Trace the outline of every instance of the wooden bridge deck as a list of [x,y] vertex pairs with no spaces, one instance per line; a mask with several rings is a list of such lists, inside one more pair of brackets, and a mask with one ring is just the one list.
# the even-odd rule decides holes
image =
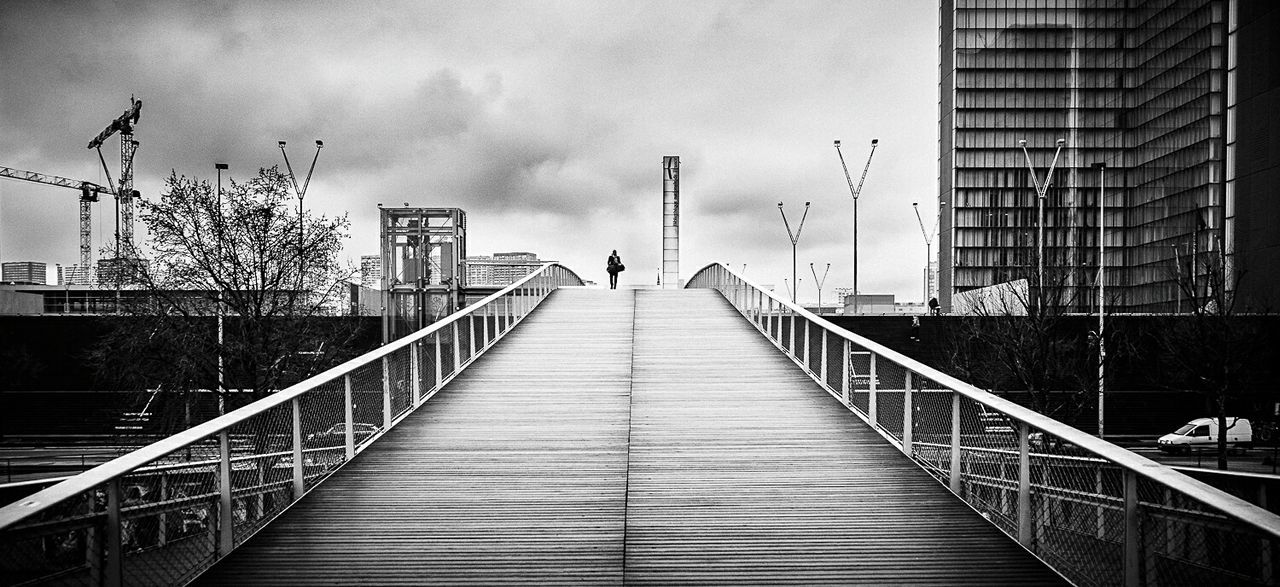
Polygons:
[[560,290],[446,389],[202,578],[203,584],[498,584],[502,583],[657,584],[1031,584],[1060,582],[1054,574],[967,507],[828,396],[711,291],[593,290]]

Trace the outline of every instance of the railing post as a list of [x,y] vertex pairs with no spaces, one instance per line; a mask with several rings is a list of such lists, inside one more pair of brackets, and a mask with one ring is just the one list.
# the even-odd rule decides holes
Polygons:
[[382,372],[382,378],[383,422],[383,430],[389,430],[393,418],[392,409],[391,383],[390,378],[389,361],[387,356],[383,356],[381,360]]
[[804,339],[802,347],[803,357],[803,364],[806,370],[812,373],[813,370],[811,366],[810,353],[810,321],[806,317],[804,320]]
[[848,339],[840,338],[843,342],[842,357],[842,387],[841,391],[843,403],[847,406],[851,404],[850,391],[850,363],[852,359],[851,350],[851,344]]
[[1018,478],[1017,501],[1018,539],[1023,546],[1028,548],[1032,547],[1033,531],[1033,524],[1030,501],[1030,474],[1029,425],[1024,422],[1018,422],[1017,428],[1018,438]]
[[469,358],[474,358],[476,351],[476,339],[475,316],[474,313],[468,314],[469,334]]
[[487,303],[483,308],[484,314],[482,324],[483,347],[488,347],[490,340],[490,334],[489,319],[490,307]]
[[449,327],[452,333],[453,355],[453,373],[457,373],[461,366],[460,350],[461,348],[458,324],[456,321]]
[[951,426],[951,441],[949,483],[951,491],[959,496],[962,492],[961,464],[961,393],[952,391]]
[[912,456],[913,444],[913,417],[914,413],[913,404],[913,371],[907,370],[904,377],[903,418],[902,437],[903,451],[908,457]]
[[443,382],[442,356],[440,340],[440,330],[432,334],[434,339],[434,343],[435,387],[437,390],[442,386]]
[[789,335],[788,350],[793,358],[797,358],[796,337],[796,313],[788,308],[790,312],[790,325],[788,335]]
[[118,587],[123,585],[123,551],[121,505],[122,500],[119,476],[112,478],[107,485],[107,500],[106,523],[107,552],[106,552],[104,584],[110,587]]
[[228,555],[234,547],[234,518],[232,508],[231,449],[230,451],[228,430],[224,429],[219,434],[219,450],[220,454],[219,467],[219,487],[220,491],[219,500],[218,556]]
[[878,404],[877,400],[878,390],[877,359],[878,355],[873,352],[868,352],[869,357],[868,400],[868,417],[872,426],[878,425]]
[[1125,531],[1124,532],[1124,584],[1129,587],[1137,586],[1142,584],[1140,563],[1141,542],[1138,512],[1139,503],[1138,498],[1138,478],[1136,472],[1126,469],[1123,478]]
[[[158,534],[157,541],[159,546],[165,546],[167,543],[168,516],[167,511],[162,511],[158,516]],[[159,498],[162,502],[167,501],[170,497],[168,476],[168,472],[161,472],[158,477],[159,485]]]
[[292,414],[293,476],[293,497],[295,501],[301,499],[305,490],[303,462],[303,444],[301,424],[301,410],[299,398],[295,397],[291,400]]
[[421,395],[420,358],[421,350],[420,341],[415,341],[409,345],[409,351],[411,355],[410,368],[411,371],[410,376],[411,383],[410,388],[412,399],[412,404],[415,409],[421,405]]
[[819,367],[822,381],[826,384],[828,388],[831,388],[829,378],[827,366],[828,362],[827,358],[828,350],[828,337],[829,333],[824,327],[821,331],[821,338]]
[[348,461],[354,457],[354,414],[353,391],[351,378],[349,374],[344,376],[344,409],[345,429],[344,436],[345,456]]

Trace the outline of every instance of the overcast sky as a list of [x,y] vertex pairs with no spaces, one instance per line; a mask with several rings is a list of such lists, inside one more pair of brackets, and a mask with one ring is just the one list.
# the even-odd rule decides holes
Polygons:
[[[874,137],[880,140],[859,204],[859,289],[866,293],[896,293],[900,301],[921,299],[925,244],[911,204],[918,201],[928,229],[936,220],[938,10],[935,2],[333,2],[63,2],[7,0],[0,13],[0,165],[105,183],[97,155],[84,146],[136,96],[144,102],[137,129],[136,188],[153,199],[169,172],[212,179],[215,161],[229,163],[231,177],[246,178],[263,166],[283,164],[275,141],[288,140],[296,173],[304,174],[318,137],[325,142],[305,201],[309,211],[349,215],[353,229],[346,250],[351,259],[378,252],[377,204],[465,208],[471,255],[523,250],[563,262],[585,278],[606,283],[605,258],[616,247],[627,265],[622,283],[656,282],[661,260],[662,156],[681,156],[681,275],[686,279],[706,263],[725,262],[783,293],[791,270],[791,245],[776,206],[782,200],[794,228],[806,200],[813,203],[798,246],[801,300],[818,297],[808,264],[832,265],[823,293],[851,283],[851,198],[832,140],[840,138],[856,184]],[[0,259],[72,264],[78,260],[77,192],[0,178]],[[106,198],[94,210],[95,252],[111,240],[113,204]],[[104,147],[113,178],[119,175],[118,139]]]

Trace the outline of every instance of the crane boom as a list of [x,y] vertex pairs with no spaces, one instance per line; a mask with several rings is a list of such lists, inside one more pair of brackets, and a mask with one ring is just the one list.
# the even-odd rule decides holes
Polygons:
[[110,175],[101,152],[101,146],[106,139],[119,132],[121,144],[121,168],[118,189],[115,191],[119,222],[116,238],[116,254],[118,258],[121,254],[120,247],[123,242],[127,251],[133,251],[133,200],[137,195],[133,188],[133,178],[134,156],[139,143],[133,139],[134,126],[140,118],[141,100],[131,97],[131,106],[115,119],[90,141],[87,148],[97,150],[105,171]]
[[0,166],[0,177],[5,177],[78,190],[81,192],[80,201],[80,259],[82,267],[89,267],[92,262],[91,218],[91,204],[99,200],[98,193],[112,193],[109,189],[95,183],[51,175]]

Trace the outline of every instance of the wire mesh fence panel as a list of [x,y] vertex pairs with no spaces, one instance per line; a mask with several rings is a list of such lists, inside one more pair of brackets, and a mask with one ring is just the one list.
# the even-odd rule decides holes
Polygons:
[[415,392],[418,398],[423,397],[434,388],[436,379],[436,372],[434,338],[434,334],[423,338],[414,346],[418,364],[418,379],[415,383]]
[[99,485],[53,504],[20,525],[6,529],[0,533],[5,548],[0,548],[0,574],[5,584],[17,584],[47,582],[55,578],[59,583],[69,585],[99,585],[106,569],[107,541],[107,487]]
[[903,437],[903,419],[909,371],[898,364],[876,357],[873,380],[875,387],[875,424],[892,436],[901,441]]
[[382,361],[375,360],[353,370],[349,376],[352,392],[353,430],[354,441],[357,446],[362,445],[384,426],[384,397]]
[[1006,420],[996,427],[985,417],[988,413],[984,405],[966,397],[960,399],[961,426],[960,431],[961,445],[960,466],[962,485],[962,495],[971,505],[1008,534],[1016,536],[1017,526],[1018,438]]
[[938,478],[945,481],[949,475],[951,466],[952,440],[952,411],[953,393],[935,382],[922,378],[915,380],[912,396],[913,415],[912,422],[912,456]]
[[850,344],[848,359],[848,377],[851,401],[852,405],[864,415],[869,414],[870,396],[873,378],[873,354],[858,345]]
[[391,394],[391,400],[392,418],[397,417],[411,409],[413,404],[412,387],[412,368],[409,347],[404,347],[389,354],[385,357],[389,387]]
[[458,343],[459,363],[465,363],[471,358],[471,345],[472,341],[471,334],[471,320],[468,318],[461,318],[453,324],[458,333]]
[[790,335],[791,331],[792,321],[789,315],[786,315],[780,312],[778,318],[777,342],[786,354],[791,354],[791,339]]
[[231,455],[230,475],[232,492],[232,514],[235,531],[234,535],[235,543],[239,544],[289,504],[293,478],[292,408],[286,404],[275,407],[232,426],[228,432]]
[[826,368],[824,379],[831,388],[837,393],[842,393],[847,385],[845,374],[847,370],[844,339],[823,328],[827,341],[824,358]]
[[440,368],[444,378],[450,377],[455,371],[455,343],[454,334],[455,324],[449,324],[436,332],[440,347]]
[[[308,393],[299,397],[303,473],[306,488],[310,488],[346,461],[346,434],[347,422],[346,387],[343,379],[336,379],[322,384]],[[291,454],[284,460],[292,465],[293,458]],[[363,433],[361,426],[354,429]]]
[[808,319],[802,318],[803,325],[801,331],[806,334],[807,345],[801,345],[805,363],[810,372],[817,376],[821,382],[826,383],[822,371],[822,344],[825,331],[821,326],[811,323]]
[[1275,566],[1278,546],[1274,537],[1265,537],[1252,528],[1205,505],[1199,500],[1144,478],[1139,478],[1137,482],[1139,541],[1139,563],[1143,579],[1149,584],[1182,585],[1275,584]]

